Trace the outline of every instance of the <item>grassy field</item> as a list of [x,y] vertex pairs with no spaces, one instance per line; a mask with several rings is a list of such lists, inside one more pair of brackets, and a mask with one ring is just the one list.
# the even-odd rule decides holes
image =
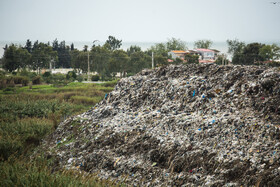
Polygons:
[[100,84],[70,83],[63,87],[55,87],[51,85],[42,85],[8,88],[0,90],[0,181],[0,186],[109,186],[116,184],[106,181],[101,181],[93,176],[87,176],[86,178],[81,174],[63,171],[56,172],[52,172],[51,167],[47,167],[51,164],[43,155],[31,161],[30,156],[35,148],[37,147],[45,136],[53,132],[61,121],[70,116],[84,112],[103,99],[105,94],[113,90],[116,81]]

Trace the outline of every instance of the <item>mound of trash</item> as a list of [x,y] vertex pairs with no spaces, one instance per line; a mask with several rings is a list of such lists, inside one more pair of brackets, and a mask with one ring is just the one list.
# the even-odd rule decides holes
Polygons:
[[47,157],[55,160],[54,171],[63,168],[94,174],[101,178],[113,180],[131,185],[150,186],[251,186],[278,186],[280,181],[280,69],[254,66],[226,66],[189,64],[191,65],[172,65],[151,70],[145,70],[134,76],[121,79],[112,92],[105,95],[104,99],[90,110],[82,114],[70,118],[61,123],[53,134],[44,140],[42,147]]

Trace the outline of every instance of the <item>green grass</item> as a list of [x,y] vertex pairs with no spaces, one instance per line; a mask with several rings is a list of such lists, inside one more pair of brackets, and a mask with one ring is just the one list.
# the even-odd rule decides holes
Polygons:
[[[113,90],[113,86],[118,82],[115,81],[101,84],[70,83],[63,87],[56,87],[52,85],[38,85],[19,87],[8,88],[0,90],[0,181],[0,186],[111,186],[115,184],[108,181],[101,181],[93,176],[84,177],[82,174],[68,171],[63,171],[51,172],[50,161],[42,157],[36,159],[36,161],[30,160],[30,156],[40,143],[45,136],[53,132],[58,125],[60,121],[64,120],[66,117],[84,112],[103,99],[105,94]],[[67,142],[72,142],[71,137]]]

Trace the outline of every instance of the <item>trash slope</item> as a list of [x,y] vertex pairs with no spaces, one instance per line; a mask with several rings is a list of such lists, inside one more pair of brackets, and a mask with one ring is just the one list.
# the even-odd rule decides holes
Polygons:
[[46,139],[42,146],[48,157],[56,160],[55,169],[63,168],[83,171],[87,173],[96,173],[99,177],[119,181],[131,185],[148,185],[163,186],[170,185],[235,186],[262,185],[277,186],[280,182],[280,167],[279,163],[280,135],[279,127],[280,101],[280,69],[250,66],[233,66],[199,65],[186,65],[161,67],[154,70],[145,70],[132,77],[121,79],[111,93],[107,94],[103,100],[86,113],[68,119],[59,125],[55,132]]

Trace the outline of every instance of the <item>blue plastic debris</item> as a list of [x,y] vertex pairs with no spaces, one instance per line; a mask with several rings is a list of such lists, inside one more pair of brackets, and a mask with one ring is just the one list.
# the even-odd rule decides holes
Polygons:
[[198,131],[201,131],[201,128],[199,128]]
[[108,95],[108,94],[106,92],[105,97],[106,100]]
[[193,92],[193,98],[195,95],[195,89]]

